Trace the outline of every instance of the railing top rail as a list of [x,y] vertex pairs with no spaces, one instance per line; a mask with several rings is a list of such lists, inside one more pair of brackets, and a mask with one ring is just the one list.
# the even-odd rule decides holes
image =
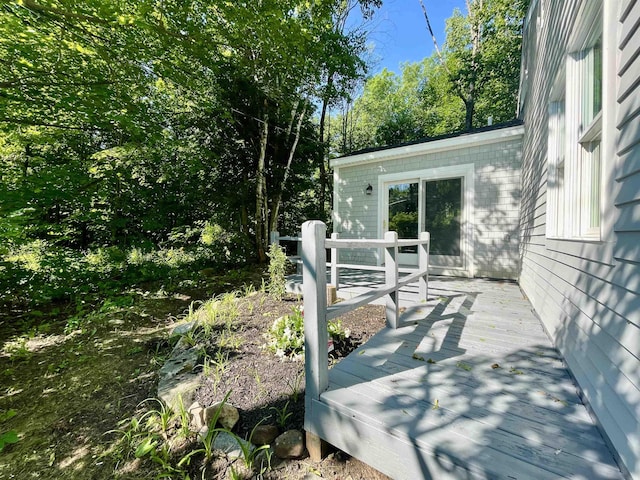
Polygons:
[[383,239],[325,239],[325,248],[388,248],[396,245],[400,247],[421,245],[429,243],[430,239],[402,239],[395,242]]
[[[357,270],[370,271],[374,271],[385,272],[385,266],[369,265],[361,264],[357,264],[337,263],[327,262],[327,267],[335,266],[340,269]],[[404,274],[410,274],[415,272],[420,266],[410,266],[408,267],[404,266],[398,268],[398,272]]]

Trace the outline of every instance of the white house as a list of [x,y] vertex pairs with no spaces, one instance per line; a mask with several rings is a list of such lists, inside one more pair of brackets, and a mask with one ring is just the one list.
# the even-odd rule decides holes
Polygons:
[[[471,133],[445,136],[392,148],[377,149],[333,160],[331,164],[334,170],[334,231],[339,233],[341,238],[381,238],[385,231],[397,230],[400,238],[417,238],[418,231],[430,231],[432,236],[431,261],[434,273],[471,277],[475,276],[516,279],[519,271],[519,226],[521,157],[524,128],[519,121],[509,125],[485,128]],[[363,250],[341,259],[367,264],[380,264],[382,260],[378,252]],[[409,265],[417,263],[417,252],[405,249],[401,262]]]
[[574,376],[605,435],[632,478],[640,478],[640,97],[640,0],[570,1],[533,1],[526,20],[521,82],[520,114],[525,126],[522,156],[521,247],[519,282]]
[[[396,229],[401,237],[415,238],[420,231],[432,232],[432,272],[448,275],[516,279],[575,378],[582,395],[627,476],[640,480],[640,0],[532,0],[525,23],[518,123],[396,147],[367,151],[334,160],[334,231],[344,238],[379,238],[387,230]],[[344,260],[381,265],[380,254],[363,250]],[[408,265],[416,262],[416,253],[405,249],[401,260]]]

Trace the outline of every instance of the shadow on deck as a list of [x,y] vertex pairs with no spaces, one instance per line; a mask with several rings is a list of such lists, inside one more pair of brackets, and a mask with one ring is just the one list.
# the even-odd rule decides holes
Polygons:
[[[473,279],[441,278],[429,280],[429,301],[416,304],[411,287],[400,294],[404,303],[403,326],[395,330],[385,328],[329,371],[329,388],[307,407],[304,428],[395,479],[554,479],[558,478],[595,479],[622,478],[619,468],[577,393],[575,385],[516,283]],[[341,285],[341,296],[347,297],[368,287],[376,280],[371,272],[356,272]]]

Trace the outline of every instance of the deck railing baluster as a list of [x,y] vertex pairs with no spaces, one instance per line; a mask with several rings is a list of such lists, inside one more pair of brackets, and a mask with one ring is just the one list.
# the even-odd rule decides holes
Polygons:
[[420,240],[426,242],[418,244],[418,268],[420,272],[424,272],[424,275],[421,275],[419,281],[419,298],[425,301],[428,301],[428,270],[429,256],[430,232],[421,232],[419,236]]
[[[384,237],[385,241],[393,243],[385,248],[385,284],[389,287],[398,285],[398,236],[396,231],[387,231]],[[386,296],[386,323],[389,328],[396,329],[398,325],[399,309],[399,293],[396,288]]]
[[[331,284],[336,288],[336,293],[339,288],[340,274],[340,270],[338,266],[338,247],[331,247]],[[338,240],[339,234],[335,232],[331,234],[331,240]]]

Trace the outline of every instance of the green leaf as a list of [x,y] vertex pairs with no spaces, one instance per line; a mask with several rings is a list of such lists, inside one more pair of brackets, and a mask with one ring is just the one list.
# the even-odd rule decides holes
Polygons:
[[0,413],[0,422],[3,422],[8,420],[12,418],[17,414],[16,410],[12,409],[9,409],[9,410],[3,413]]
[[154,451],[158,443],[153,437],[148,437],[140,443],[136,449],[135,454],[135,458],[141,458],[149,454]]
[[466,371],[470,371],[472,370],[472,366],[464,362],[460,361],[456,364],[457,367]]
[[12,430],[4,433],[0,434],[0,451],[2,451],[6,444],[14,444],[18,442],[19,438],[17,432],[16,432]]

